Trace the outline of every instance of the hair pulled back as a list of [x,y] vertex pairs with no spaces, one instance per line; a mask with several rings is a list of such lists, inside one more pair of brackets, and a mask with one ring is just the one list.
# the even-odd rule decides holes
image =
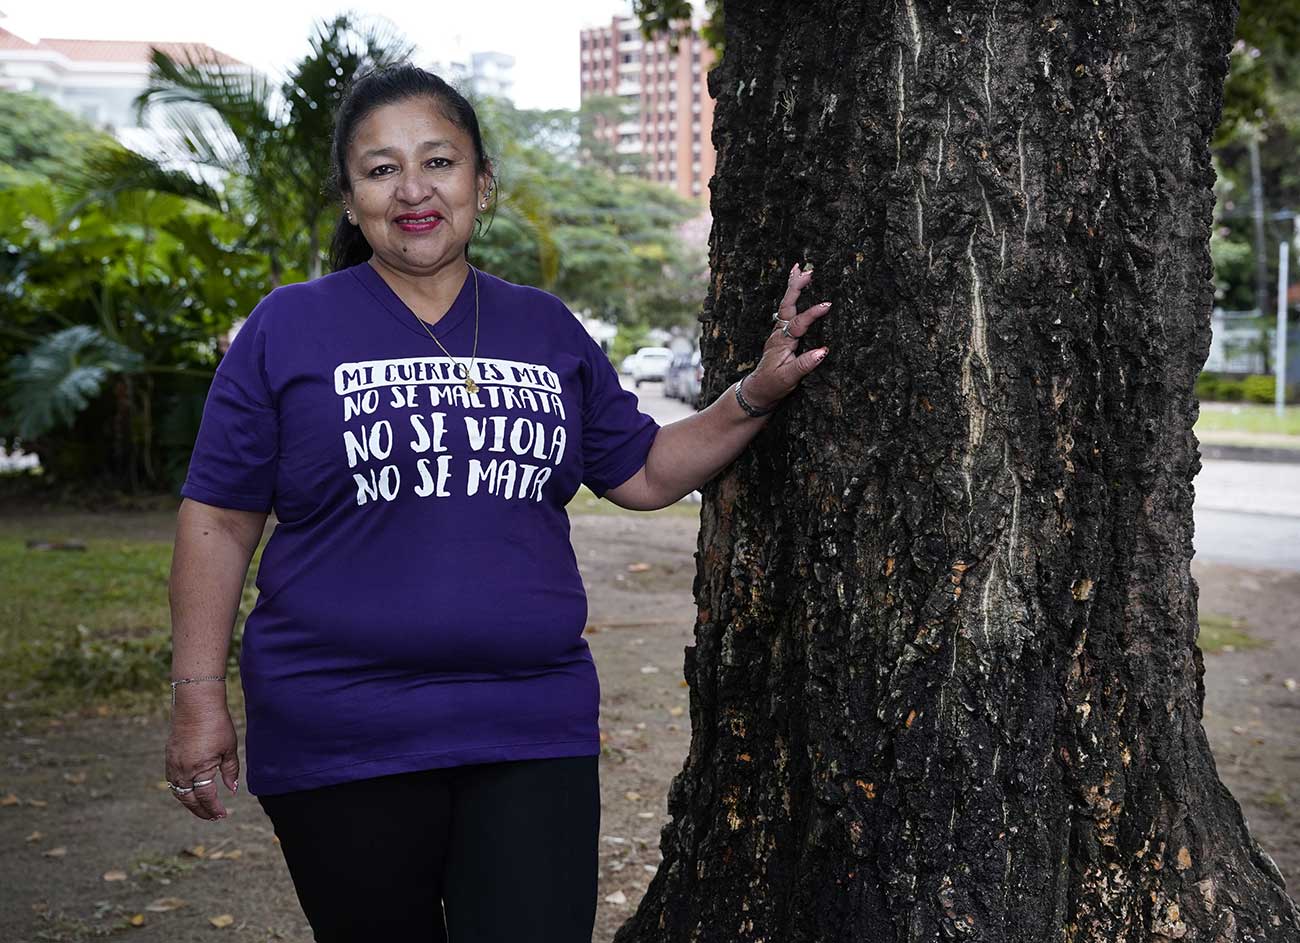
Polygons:
[[[351,194],[346,162],[347,150],[355,135],[357,127],[366,117],[383,106],[423,98],[437,104],[447,119],[470,137],[475,154],[476,172],[490,171],[476,112],[468,100],[438,75],[408,63],[401,63],[372,70],[357,77],[344,95],[336,111],[332,144],[332,183],[335,194],[340,197]],[[330,245],[330,268],[335,271],[369,260],[373,250],[359,228],[348,221],[346,213],[341,212]]]

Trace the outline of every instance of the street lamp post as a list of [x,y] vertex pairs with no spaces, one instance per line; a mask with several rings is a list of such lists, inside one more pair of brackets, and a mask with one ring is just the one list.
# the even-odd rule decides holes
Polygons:
[[[1284,416],[1287,373],[1287,323],[1289,275],[1290,239],[1279,242],[1279,261],[1277,307],[1276,349],[1275,358],[1275,411],[1280,420]],[[1300,236],[1300,215],[1295,218],[1296,231]]]

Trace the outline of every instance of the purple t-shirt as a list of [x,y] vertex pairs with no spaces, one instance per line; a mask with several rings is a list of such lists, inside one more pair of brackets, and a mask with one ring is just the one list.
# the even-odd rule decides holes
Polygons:
[[312,281],[279,288],[257,305],[216,370],[182,496],[210,505],[275,513],[278,523],[263,553],[257,580],[259,598],[245,626],[240,666],[247,711],[247,784],[253,793],[272,794],[406,771],[505,760],[598,754],[598,681],[585,639],[586,597],[573,552],[565,506],[583,482],[600,495],[640,470],[658,430],[572,313],[553,295],[478,272],[479,336],[472,394],[457,373],[469,365],[475,330],[475,278],[471,271],[449,311],[432,330],[456,359],[451,361],[371,266],[365,263]]

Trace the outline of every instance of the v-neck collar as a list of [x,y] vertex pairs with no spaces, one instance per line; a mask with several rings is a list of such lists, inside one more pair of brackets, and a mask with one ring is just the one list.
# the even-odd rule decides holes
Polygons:
[[457,329],[475,307],[475,271],[472,265],[453,303],[436,325],[429,325],[421,321],[413,311],[392,289],[368,261],[352,266],[349,270],[362,285],[402,327],[429,341],[426,327],[440,339],[444,339]]

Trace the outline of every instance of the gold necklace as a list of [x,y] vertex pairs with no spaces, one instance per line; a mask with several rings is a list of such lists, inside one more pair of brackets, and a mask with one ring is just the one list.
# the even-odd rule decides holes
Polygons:
[[[475,296],[475,332],[471,359],[470,363],[463,376],[465,387],[470,394],[476,393],[479,388],[472,378],[472,371],[476,361],[479,330],[479,293],[476,269],[470,264],[471,272],[474,280]],[[460,364],[431,331],[427,323],[412,312],[424,329],[457,368],[461,368]]]

